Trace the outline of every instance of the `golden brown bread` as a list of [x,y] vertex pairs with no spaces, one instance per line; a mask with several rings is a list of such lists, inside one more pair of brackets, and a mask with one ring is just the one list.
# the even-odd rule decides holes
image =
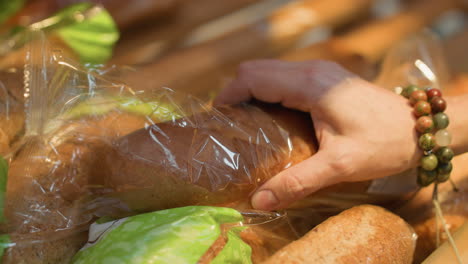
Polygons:
[[335,264],[372,263],[385,264],[389,263],[400,264],[411,264],[415,245],[415,239],[413,231],[409,225],[399,217],[379,207],[366,205],[351,208],[334,217],[330,218],[312,230],[302,238],[288,245],[273,255],[265,264],[286,263],[320,263],[324,264],[331,263]]
[[[252,106],[222,107],[217,112],[210,112],[198,114],[172,122],[160,123],[135,132],[116,141],[113,150],[106,155],[104,164],[95,170],[96,172],[90,179],[93,185],[102,185],[106,191],[114,190],[107,195],[121,199],[132,208],[139,211],[153,210],[198,204],[209,205],[248,200],[249,195],[256,187],[283,169],[305,159],[315,153],[311,136],[303,138],[281,130],[269,115]],[[297,126],[301,126],[310,120],[306,119]],[[287,143],[290,136],[291,142]]]
[[[25,235],[33,231],[41,233],[43,240],[48,241],[53,236],[60,235],[62,228],[66,232],[77,230],[91,221],[94,216],[111,216],[120,217],[140,211],[147,211],[193,204],[213,204],[228,201],[248,200],[248,194],[255,188],[256,178],[264,180],[287,164],[297,162],[311,155],[314,151],[311,137],[307,137],[307,142],[303,141],[294,130],[291,134],[294,157],[286,159],[290,154],[282,131],[276,125],[267,114],[253,107],[236,107],[223,111],[224,116],[210,112],[196,115],[177,121],[180,123],[190,120],[200,125],[196,129],[188,127],[176,127],[172,121],[156,125],[169,134],[171,139],[164,145],[173,149],[175,156],[183,161],[192,145],[191,141],[200,144],[208,137],[217,137],[221,143],[241,157],[239,165],[250,171],[252,178],[245,177],[246,170],[231,170],[222,160],[213,161],[221,156],[214,152],[205,152],[205,161],[225,172],[232,173],[225,181],[226,188],[214,193],[210,187],[209,176],[205,170],[201,170],[199,185],[191,184],[183,170],[177,172],[177,168],[162,164],[170,161],[170,157],[163,155],[153,148],[147,148],[153,142],[145,129],[123,137],[137,129],[144,127],[147,121],[143,116],[112,112],[103,116],[85,117],[67,122],[61,129],[45,142],[33,139],[20,150],[11,165],[5,213],[9,220],[7,225],[0,226],[3,232]],[[131,161],[134,157],[130,155],[122,155],[120,160],[115,157],[122,154],[115,150],[125,150],[125,146],[135,148],[155,161],[161,162],[157,167],[153,164],[147,165]],[[216,127],[216,118],[229,118],[236,124],[232,129]],[[42,243],[44,252],[60,252],[61,244]],[[38,247],[23,248],[14,246],[7,254],[6,258],[20,254],[18,250],[39,250]],[[310,120],[306,120],[295,127],[311,126]],[[192,168],[204,157],[190,160]],[[277,144],[266,142],[267,138]],[[28,259],[32,264],[36,259]],[[262,131],[257,128],[261,123]]]

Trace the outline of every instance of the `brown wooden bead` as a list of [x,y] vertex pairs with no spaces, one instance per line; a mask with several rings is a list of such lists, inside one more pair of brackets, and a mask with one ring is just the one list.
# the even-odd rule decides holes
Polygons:
[[442,92],[438,89],[433,88],[428,90],[426,91],[428,92],[426,92],[428,100],[430,100],[435,97],[442,97]]
[[422,116],[418,118],[416,122],[416,130],[420,133],[427,133],[432,131],[434,127],[434,123],[432,118],[429,116]]
[[436,113],[443,112],[446,108],[446,103],[444,99],[440,97],[433,97],[430,101],[431,108],[433,113],[435,114]]
[[431,114],[431,106],[428,102],[424,101],[418,101],[414,106],[414,113],[416,117],[418,117]]
[[425,92],[421,90],[415,90],[417,91],[413,91],[409,98],[410,103],[411,105],[415,105],[418,101],[427,101],[427,96]]

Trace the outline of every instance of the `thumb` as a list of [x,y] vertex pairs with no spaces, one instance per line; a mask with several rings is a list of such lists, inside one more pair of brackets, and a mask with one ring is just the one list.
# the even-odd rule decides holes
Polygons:
[[264,210],[272,210],[284,208],[290,204],[322,188],[338,182],[339,171],[333,169],[330,163],[331,158],[326,151],[319,151],[314,156],[295,165],[281,172],[269,180],[256,191],[252,198],[252,205],[255,209]]

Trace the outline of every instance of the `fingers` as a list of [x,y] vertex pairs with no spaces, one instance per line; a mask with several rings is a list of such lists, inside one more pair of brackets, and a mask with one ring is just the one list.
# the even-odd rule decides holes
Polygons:
[[228,85],[219,95],[215,101],[215,104],[233,104],[248,100],[253,97],[259,100],[271,103],[284,103],[284,101],[291,101],[291,98],[297,98],[294,102],[296,110],[300,106],[305,104],[301,94],[305,94],[306,86],[305,76],[299,73],[302,63],[292,63],[276,60],[260,60],[244,63],[239,67],[237,78]]
[[334,87],[350,76],[354,76],[336,64],[331,62],[317,60],[305,62],[288,62],[277,60],[259,60],[242,64],[239,70],[237,78],[228,85],[218,96],[215,101],[215,105],[226,104],[233,104],[248,100],[253,97],[259,100],[272,103],[281,103],[286,107],[304,111],[308,111],[315,98],[320,99],[321,95],[325,94],[327,90]]
[[319,151],[316,155],[290,168],[283,171],[271,179],[261,187],[252,197],[252,205],[255,209],[264,210],[271,210],[284,208],[291,203],[304,197],[322,188],[338,182],[339,172],[333,168],[330,164],[331,157],[324,151]]
[[248,100],[252,97],[267,102],[276,103],[281,101],[283,93],[286,89],[292,92],[301,85],[294,84],[298,82],[294,77],[297,66],[294,64],[276,60],[260,60],[244,63],[239,67],[237,78],[228,85],[228,87],[221,92],[215,102],[219,104],[234,104],[239,102]]

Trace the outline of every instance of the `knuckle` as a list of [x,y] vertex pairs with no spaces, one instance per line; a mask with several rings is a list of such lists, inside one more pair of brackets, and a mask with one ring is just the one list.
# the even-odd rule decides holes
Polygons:
[[288,197],[292,200],[298,199],[304,197],[306,194],[306,189],[300,178],[296,173],[292,172],[288,172],[285,176],[285,181],[284,183],[285,193],[290,196]]
[[355,169],[354,170],[355,159],[353,153],[350,151],[344,150],[340,150],[342,151],[338,151],[333,155],[334,157],[330,162],[330,169],[335,173],[333,174],[338,175],[342,177],[344,176],[348,176],[353,174]]

